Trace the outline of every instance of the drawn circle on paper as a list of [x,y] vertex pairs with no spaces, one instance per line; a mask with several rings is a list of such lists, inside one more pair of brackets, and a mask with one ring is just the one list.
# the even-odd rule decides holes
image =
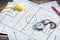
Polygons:
[[26,20],[27,23],[30,21],[29,25],[30,24],[36,23],[37,19],[38,18],[34,15],[33,14],[29,14],[26,18]]

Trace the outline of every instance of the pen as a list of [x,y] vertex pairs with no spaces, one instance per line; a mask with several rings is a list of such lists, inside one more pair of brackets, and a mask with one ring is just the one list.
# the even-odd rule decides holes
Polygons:
[[60,15],[60,11],[59,11],[53,6],[51,6],[53,10],[53,12],[54,10],[59,17]]

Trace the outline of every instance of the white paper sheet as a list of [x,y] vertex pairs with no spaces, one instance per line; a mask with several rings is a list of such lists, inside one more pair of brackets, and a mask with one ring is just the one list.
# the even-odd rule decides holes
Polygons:
[[[17,1],[19,0],[15,0],[11,3],[8,3],[7,7],[8,6],[13,6],[17,4],[18,4],[25,10],[23,12],[19,12],[15,11],[6,13],[0,14],[0,32],[7,33],[9,38],[9,40],[60,40],[59,36],[60,38],[59,34],[60,35],[59,31],[60,29],[59,25],[60,21],[60,20],[59,16],[52,10],[51,6],[55,6],[58,10],[59,8],[59,7],[56,1],[46,3],[39,5],[37,5],[29,1],[23,1],[25,0]],[[37,31],[33,30],[32,26],[36,23],[42,21],[40,20],[44,20],[45,19],[49,19],[57,24],[58,24],[56,29],[52,29],[52,30],[47,27],[42,31]],[[15,4],[14,5],[14,3],[15,3]]]

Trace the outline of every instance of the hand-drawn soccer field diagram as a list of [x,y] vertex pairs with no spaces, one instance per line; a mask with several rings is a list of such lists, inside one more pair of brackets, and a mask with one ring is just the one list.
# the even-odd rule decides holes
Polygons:
[[21,5],[23,7],[24,11],[25,12],[19,12],[15,11],[7,13],[1,14],[0,23],[0,29],[1,27],[0,32],[2,32],[7,33],[9,37],[9,40],[48,40],[48,39],[54,31],[56,29],[50,29],[50,25],[46,26],[43,30],[44,31],[37,31],[33,30],[32,26],[36,23],[41,21],[42,20],[48,19],[54,22],[58,25],[59,25],[60,21],[60,19],[58,15],[52,13],[55,13],[51,11],[49,11],[46,9],[42,7],[41,7],[31,4],[31,2],[27,1],[29,2],[25,1],[20,1],[19,5]]

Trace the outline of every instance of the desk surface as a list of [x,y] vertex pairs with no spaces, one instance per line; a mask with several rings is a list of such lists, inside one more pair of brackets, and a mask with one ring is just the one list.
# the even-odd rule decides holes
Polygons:
[[29,0],[31,1],[38,4],[45,3],[51,1],[57,1],[60,7],[60,0]]

